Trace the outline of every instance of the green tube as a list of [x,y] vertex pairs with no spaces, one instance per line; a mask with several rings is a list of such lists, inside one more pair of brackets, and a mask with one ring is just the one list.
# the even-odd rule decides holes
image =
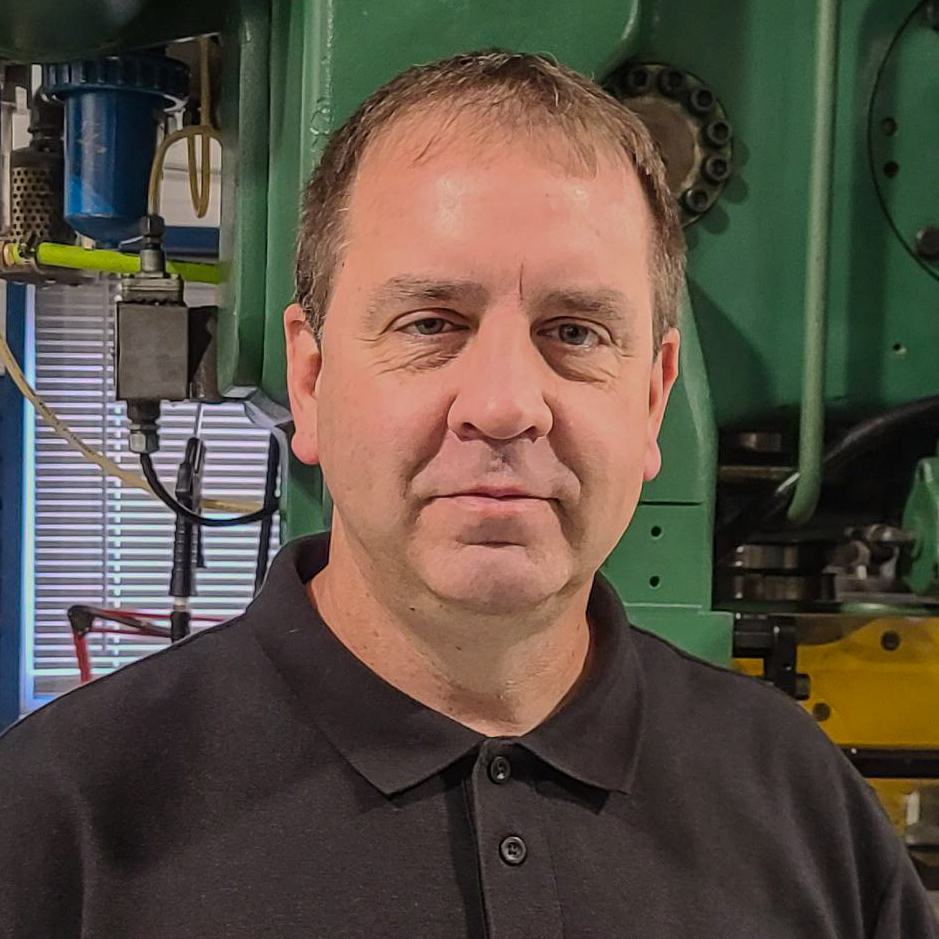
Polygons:
[[835,123],[838,11],[838,0],[819,0],[816,28],[814,120],[809,218],[807,234],[807,261],[804,314],[803,376],[799,434],[798,483],[787,513],[789,522],[794,525],[804,524],[815,513],[821,490],[825,405],[824,399],[830,236],[832,165]]
[[[36,247],[36,261],[41,265],[118,274],[132,274],[139,271],[140,264],[138,256],[115,251],[94,249],[43,242]],[[219,284],[222,280],[221,265],[167,260],[167,272],[176,274],[185,281],[213,284]],[[24,262],[17,247],[13,246],[12,255],[15,262]]]

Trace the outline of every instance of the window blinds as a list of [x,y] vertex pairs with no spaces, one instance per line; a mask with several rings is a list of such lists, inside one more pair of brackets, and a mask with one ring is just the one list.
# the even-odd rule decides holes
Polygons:
[[[56,435],[37,417],[35,422],[32,616],[27,618],[24,711],[78,684],[78,670],[66,610],[74,602],[167,614],[172,607],[168,594],[174,521],[172,513],[151,496],[101,472]],[[77,287],[55,286],[35,291],[35,385],[40,396],[91,446],[140,476],[138,458],[128,452],[125,406],[115,401],[113,355],[117,285],[113,280]],[[250,422],[237,402],[204,407],[201,433],[207,448],[203,495],[262,501],[268,433]],[[228,618],[242,611],[252,596],[259,525],[202,531],[207,568],[198,571],[193,613]],[[173,492],[177,468],[195,423],[195,404],[163,404],[160,449],[153,460],[167,488]],[[166,640],[95,634],[88,638],[95,678],[164,646]],[[213,288],[190,284],[185,295],[190,306],[214,303]],[[272,555],[280,541],[275,521]],[[210,624],[193,623],[194,629]]]

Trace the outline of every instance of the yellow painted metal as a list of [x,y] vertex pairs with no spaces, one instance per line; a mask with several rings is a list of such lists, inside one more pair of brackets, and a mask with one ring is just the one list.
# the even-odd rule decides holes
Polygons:
[[[810,676],[811,697],[801,705],[813,715],[831,739],[840,746],[939,748],[939,618],[891,617],[871,620],[858,626],[847,626],[842,637],[827,642],[812,642],[812,621],[799,624],[798,670]],[[939,785],[936,781],[906,780],[870,780],[898,832],[905,828],[906,800],[915,789]],[[735,667],[750,674],[760,674],[760,664],[752,660],[735,660]]]
[[811,714],[830,709],[830,716],[820,723],[832,740],[841,745],[915,747],[939,748],[939,618],[891,618],[874,619],[840,640],[816,645],[802,641],[799,646],[798,668],[810,675],[812,695],[803,705]]

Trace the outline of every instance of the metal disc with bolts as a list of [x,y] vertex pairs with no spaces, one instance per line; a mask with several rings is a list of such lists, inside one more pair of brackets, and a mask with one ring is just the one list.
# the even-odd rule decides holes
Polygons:
[[604,83],[604,87],[643,119],[660,148],[666,167],[668,185],[680,207],[683,226],[689,225],[706,213],[714,205],[733,173],[733,129],[717,96],[701,79],[685,70],[661,63],[628,62],[614,71]]

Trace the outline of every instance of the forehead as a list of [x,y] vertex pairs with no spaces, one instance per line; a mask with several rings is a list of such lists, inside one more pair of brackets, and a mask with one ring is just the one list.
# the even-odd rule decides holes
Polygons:
[[524,120],[519,116],[509,119],[481,113],[469,107],[461,112],[438,105],[419,112],[410,111],[400,115],[370,138],[359,164],[353,190],[365,188],[374,177],[397,174],[403,171],[432,173],[462,160],[496,170],[510,152],[514,156],[526,155],[530,162],[558,175],[597,181],[615,177],[617,186],[638,187],[638,179],[631,161],[625,152],[598,132],[593,136],[582,130],[570,137],[560,126],[552,127]]
[[625,154],[613,154],[609,145],[590,148],[576,148],[558,131],[509,128],[439,113],[402,118],[370,144],[362,159],[348,202],[344,236],[346,258],[358,278],[369,280],[414,272],[415,254],[420,254],[420,272],[457,276],[472,272],[477,278],[503,271],[524,269],[533,279],[551,273],[572,283],[600,280],[616,288],[631,280],[633,293],[646,293],[648,264],[650,217],[642,187]]

